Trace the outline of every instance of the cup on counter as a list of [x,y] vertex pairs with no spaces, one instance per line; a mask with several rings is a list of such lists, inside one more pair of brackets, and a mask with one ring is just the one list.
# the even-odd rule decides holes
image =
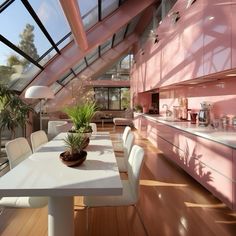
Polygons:
[[192,124],[196,124],[197,120],[197,117],[198,113],[192,112],[190,113],[191,123]]

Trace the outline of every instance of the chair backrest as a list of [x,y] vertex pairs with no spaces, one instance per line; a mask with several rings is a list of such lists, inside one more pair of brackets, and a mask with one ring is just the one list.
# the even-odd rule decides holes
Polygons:
[[59,120],[55,121],[48,121],[48,135],[49,139],[51,139],[55,137],[55,136],[61,132],[57,131],[59,130],[60,126],[63,126],[68,123],[67,121]]
[[10,169],[14,168],[16,166],[22,161],[29,157],[32,153],[32,151],[28,142],[26,138],[20,137],[6,143],[5,147],[10,166]]
[[92,133],[95,134],[97,133],[97,127],[96,123],[91,123],[89,124],[92,128]]
[[39,131],[37,131],[31,134],[30,139],[31,139],[31,143],[33,151],[34,153],[42,144],[43,146],[43,144],[48,142],[48,138],[45,132],[46,131],[41,130]]
[[71,122],[67,122],[64,124],[56,125],[56,133],[58,134],[62,132],[67,132],[72,129],[73,123]]
[[131,131],[131,128],[128,126],[126,126],[123,133],[122,137],[122,141],[124,145],[126,140],[128,136],[128,135]]
[[127,163],[125,163],[128,168],[128,160],[130,153],[131,150],[134,143],[134,135],[131,131],[130,133],[129,131],[128,136],[124,144],[124,154],[125,162]]
[[139,192],[139,182],[142,165],[144,157],[144,149],[137,145],[133,145],[130,155],[128,159],[128,176],[131,187],[133,192],[135,202],[136,201],[138,200]]

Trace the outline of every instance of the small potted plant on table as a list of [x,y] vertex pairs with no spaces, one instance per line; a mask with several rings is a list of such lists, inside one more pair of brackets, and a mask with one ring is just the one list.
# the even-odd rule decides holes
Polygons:
[[83,162],[86,158],[87,154],[87,152],[83,150],[87,145],[87,139],[83,137],[84,136],[79,133],[75,133],[77,134],[68,134],[64,140],[67,150],[59,155],[63,163],[70,167],[77,166],[83,163]]

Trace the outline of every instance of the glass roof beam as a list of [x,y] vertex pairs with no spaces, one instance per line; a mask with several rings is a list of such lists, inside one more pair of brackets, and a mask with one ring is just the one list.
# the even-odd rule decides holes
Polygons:
[[116,34],[114,34],[112,38],[112,41],[111,48],[115,47],[114,46],[114,45]]
[[76,74],[72,68],[70,68],[71,71],[74,76],[76,76]]
[[8,6],[12,4],[15,0],[8,0],[6,1],[2,4],[0,6],[0,13],[5,10]]
[[30,4],[27,0],[21,0],[22,3],[28,11],[32,17],[38,25],[41,30],[45,36],[51,44],[55,50],[56,50],[58,54],[61,54],[59,49],[57,47],[55,43],[46,29],[39,18]]
[[101,21],[102,19],[102,0],[98,0],[98,21]]
[[126,37],[129,27],[130,24],[128,23],[125,30],[123,38],[123,41]]
[[98,49],[98,55],[100,59],[101,56],[101,46],[99,44]]
[[84,28],[82,18],[80,12],[79,6],[78,5],[77,0],[60,0],[60,3],[62,7],[67,19],[72,31],[75,40],[80,47],[82,51],[84,51],[88,49],[88,45],[86,33]]
[[85,56],[84,59],[84,60],[87,67],[89,66],[88,62]]
[[3,36],[3,35],[0,34],[0,41],[6,45],[19,54],[25,58],[36,66],[42,70],[44,70],[44,67],[43,67],[36,61],[27,54],[17,47]]

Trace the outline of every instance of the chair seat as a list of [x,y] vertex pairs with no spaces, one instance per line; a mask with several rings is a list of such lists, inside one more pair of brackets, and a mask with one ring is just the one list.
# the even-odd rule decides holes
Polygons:
[[122,206],[131,205],[135,204],[137,200],[132,192],[132,188],[128,180],[123,180],[122,183],[123,187],[123,191],[122,195],[114,196],[85,196],[84,199],[84,204],[89,207],[106,206]]
[[124,157],[122,158],[123,157],[120,157],[116,158],[116,159],[119,171],[122,172],[127,172],[128,171],[126,166]]
[[14,208],[40,208],[46,206],[48,202],[48,198],[46,197],[29,197],[25,196],[27,197],[2,197],[0,200],[0,206]]
[[123,152],[124,151],[124,147],[122,142],[121,141],[119,142],[113,142],[113,148],[115,152]]

